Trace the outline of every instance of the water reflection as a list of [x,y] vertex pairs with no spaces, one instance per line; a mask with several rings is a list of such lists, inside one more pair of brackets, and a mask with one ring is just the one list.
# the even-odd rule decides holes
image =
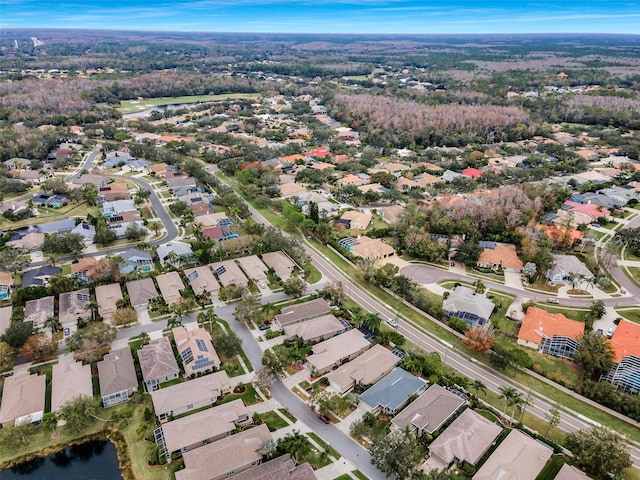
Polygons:
[[121,478],[121,472],[118,466],[116,452],[114,445],[105,441],[92,441],[84,444],[68,447],[61,451],[44,458],[38,458],[4,471],[0,472],[0,479],[6,480],[115,480]]

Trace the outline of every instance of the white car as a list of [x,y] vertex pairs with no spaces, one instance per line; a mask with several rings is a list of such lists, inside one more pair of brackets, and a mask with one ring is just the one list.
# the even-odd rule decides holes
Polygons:
[[398,327],[398,322],[393,319],[390,318],[387,322],[391,327],[396,328]]

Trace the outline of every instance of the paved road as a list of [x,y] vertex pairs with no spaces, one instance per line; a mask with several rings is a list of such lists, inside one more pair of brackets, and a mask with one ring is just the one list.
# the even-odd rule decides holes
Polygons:
[[[385,480],[385,476],[371,464],[369,453],[349,437],[332,424],[327,425],[320,421],[312,410],[298,397],[294,394],[277,378],[271,389],[272,396],[276,400],[293,415],[310,428],[324,441],[337,451],[370,479],[375,480]],[[242,340],[243,349],[255,371],[261,368],[262,350],[246,324],[233,320],[234,305],[215,308],[216,315],[225,320]],[[147,325],[139,325],[135,327],[118,331],[116,341],[121,341],[138,335],[143,332],[149,333],[159,331],[166,328],[167,322],[163,321]],[[275,294],[263,299],[263,303],[281,300],[287,296],[283,294]],[[184,317],[182,323],[186,324],[196,322],[197,312]]]
[[90,171],[92,164],[95,160],[102,152],[99,150],[96,151],[93,151],[88,154],[84,164],[79,168],[77,170],[74,174],[70,176],[71,179],[80,177],[82,171]]
[[[121,175],[111,175],[111,177],[125,179],[134,183],[142,188],[150,192],[150,200],[156,211],[168,234],[157,240],[150,242],[153,245],[159,245],[170,242],[178,236],[178,230],[170,215],[153,189],[148,182],[139,178]],[[107,255],[116,255],[123,253],[131,248],[130,246],[108,249],[83,254],[83,257],[95,257]],[[31,269],[35,269],[48,264],[45,260],[37,262],[30,263]],[[58,258],[58,262],[61,263],[72,261],[71,257]]]
[[[469,378],[482,380],[488,389],[499,393],[500,386],[514,386],[526,397],[529,387],[503,375],[448,347],[440,340],[423,330],[415,327],[406,321],[401,321],[398,330],[413,343],[428,352],[438,352],[446,363]],[[381,303],[379,299],[370,294],[353,281],[325,257],[311,248],[307,248],[313,263],[323,274],[328,281],[341,281],[345,286],[345,290],[350,297],[369,312],[379,314],[383,319],[396,317],[397,311],[392,306]],[[559,428],[569,432],[590,428],[594,423],[578,412],[574,412],[563,409]],[[542,418],[556,403],[533,391],[527,411]],[[457,278],[468,281],[471,277],[455,274],[431,267],[416,269],[423,277],[421,283],[430,283],[438,280],[438,276],[445,278]],[[634,445],[631,449],[632,460],[635,466],[640,468],[640,449]],[[270,224],[259,212],[249,205],[250,212],[256,221],[268,225]],[[506,289],[504,285],[486,281],[485,285],[522,295],[522,291],[515,289]],[[591,303],[586,301],[575,300],[577,306]],[[547,297],[541,294],[537,294],[541,300]],[[567,299],[567,304],[573,303],[574,299]],[[531,292],[533,297],[537,296]]]
[[160,239],[150,242],[153,245],[158,245],[170,242],[178,236],[178,230],[168,212],[153,188],[144,180],[137,177],[134,177],[122,175],[112,175],[110,177],[124,179],[137,184],[141,188],[149,192],[150,192],[150,200],[155,209],[167,232],[166,236]]

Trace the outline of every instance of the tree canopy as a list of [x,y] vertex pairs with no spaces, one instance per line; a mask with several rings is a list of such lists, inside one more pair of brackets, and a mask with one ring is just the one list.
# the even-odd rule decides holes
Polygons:
[[610,474],[619,479],[623,479],[623,470],[632,465],[626,439],[605,427],[601,426],[596,426],[588,430],[583,430],[567,435],[564,445],[573,452],[575,462],[589,473],[605,478]]

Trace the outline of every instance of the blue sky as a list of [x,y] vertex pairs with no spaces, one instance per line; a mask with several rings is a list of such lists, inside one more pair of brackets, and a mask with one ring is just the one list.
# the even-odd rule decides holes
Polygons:
[[433,1],[383,0],[96,0],[0,0],[0,28],[48,27],[102,29],[234,32],[354,33],[410,33],[419,34],[442,33],[620,33],[640,34],[640,1],[563,0],[547,2],[484,0]]

